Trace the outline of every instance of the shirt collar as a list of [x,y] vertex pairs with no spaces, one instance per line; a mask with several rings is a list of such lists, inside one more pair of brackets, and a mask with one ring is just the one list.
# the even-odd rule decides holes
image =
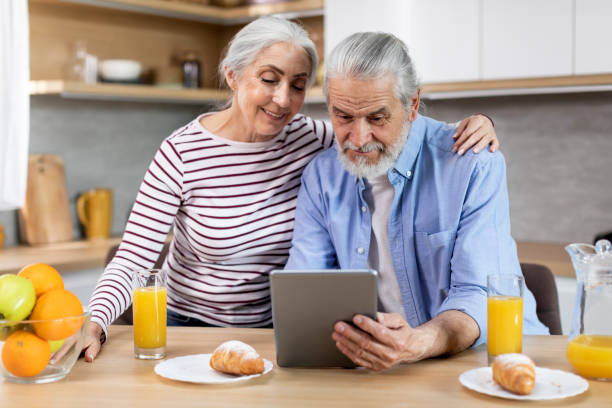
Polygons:
[[404,177],[409,178],[412,176],[414,167],[424,139],[425,121],[421,115],[417,115],[417,117],[411,124],[411,126],[407,141],[399,157],[394,166],[395,170]]

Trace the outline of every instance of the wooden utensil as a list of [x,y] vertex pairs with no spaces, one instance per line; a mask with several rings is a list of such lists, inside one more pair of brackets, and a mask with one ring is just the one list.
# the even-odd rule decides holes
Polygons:
[[73,240],[73,226],[69,208],[69,203],[64,171],[63,160],[59,155],[30,155],[28,165],[27,187],[24,207],[19,210],[19,220],[21,240],[29,244],[39,244],[69,241]]

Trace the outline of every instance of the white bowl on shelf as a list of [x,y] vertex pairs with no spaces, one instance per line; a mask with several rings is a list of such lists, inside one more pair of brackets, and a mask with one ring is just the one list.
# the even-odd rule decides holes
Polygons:
[[132,60],[122,59],[113,59],[109,60],[100,61],[99,68],[99,73],[102,79],[108,81],[133,81],[138,80],[142,71],[142,66],[140,62]]

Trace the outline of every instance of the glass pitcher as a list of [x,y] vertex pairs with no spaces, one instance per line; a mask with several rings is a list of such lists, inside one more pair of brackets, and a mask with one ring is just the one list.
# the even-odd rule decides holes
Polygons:
[[577,289],[572,324],[567,352],[568,360],[580,375],[591,378],[612,381],[612,247],[610,242],[606,240],[598,240],[595,246],[587,244],[570,244],[565,248],[571,257],[577,280]]

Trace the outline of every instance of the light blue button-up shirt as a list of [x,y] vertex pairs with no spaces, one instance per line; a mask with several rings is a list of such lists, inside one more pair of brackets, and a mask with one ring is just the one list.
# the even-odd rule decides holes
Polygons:
[[[449,310],[459,310],[471,316],[480,327],[480,336],[475,345],[485,342],[487,330],[486,276],[490,274],[521,274],[515,243],[510,233],[510,222],[504,158],[500,152],[475,154],[469,151],[462,157],[451,152],[455,127],[420,115],[412,124],[407,142],[396,164],[387,174],[395,192],[388,227],[392,262],[401,293],[407,322],[413,327],[423,324],[442,312]],[[305,169],[298,198],[292,245],[286,269],[364,269],[368,267],[368,257],[371,229],[371,215],[363,196],[364,182],[344,170],[337,158],[337,148],[331,148],[317,156]],[[534,295],[525,288],[523,333],[528,334],[548,334],[548,330],[536,317]]]

